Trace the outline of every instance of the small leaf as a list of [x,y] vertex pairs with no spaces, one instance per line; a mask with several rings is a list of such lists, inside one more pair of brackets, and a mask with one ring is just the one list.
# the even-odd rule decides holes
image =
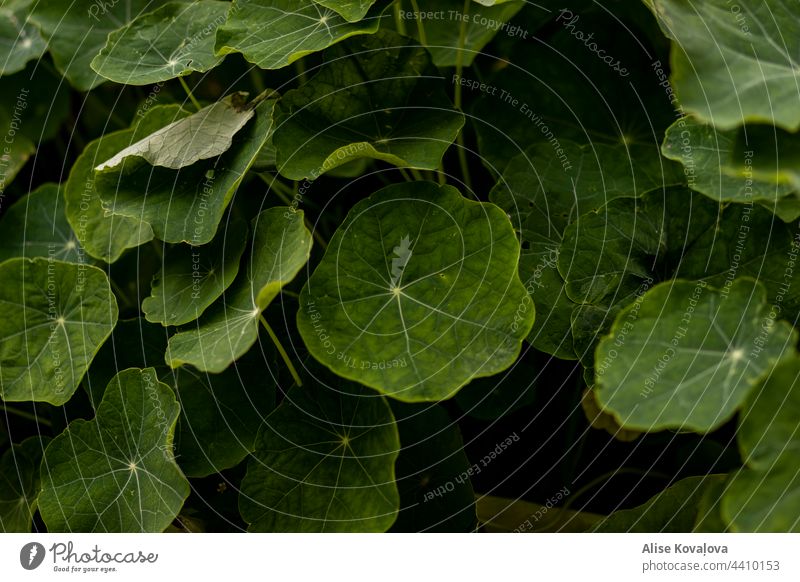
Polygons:
[[127,147],[96,167],[95,171],[99,172],[115,168],[126,162],[128,158],[140,158],[155,166],[178,169],[191,165],[198,161],[216,157],[230,149],[234,135],[241,130],[254,114],[253,109],[237,107],[240,95],[233,94],[220,101],[208,106],[193,114],[175,121]]
[[163,532],[178,514],[190,491],[189,484],[175,462],[172,449],[175,426],[180,408],[171,389],[159,381],[154,369],[127,369],[111,379],[93,421],[75,420],[46,449],[42,466],[42,492],[39,499],[40,512],[50,532]]
[[213,0],[200,0],[195,2],[171,2],[153,11],[139,16],[125,26],[109,34],[105,46],[94,58],[91,63],[92,69],[105,78],[120,83],[131,85],[146,85],[162,82],[194,72],[205,72],[219,64],[222,59],[214,54],[215,33],[218,27],[224,23],[230,3]]
[[72,264],[43,258],[27,259],[16,258],[0,263],[0,384],[0,395],[4,401],[38,401],[60,406],[71,398],[99,348],[109,336],[117,320],[117,304],[105,273],[94,266]]
[[323,259],[301,292],[297,322],[302,339],[313,356],[340,376],[357,381],[405,402],[448,399],[473,378],[490,376],[508,368],[519,356],[522,341],[534,322],[534,307],[516,272],[520,248],[507,217],[493,204],[469,202],[454,188],[427,182],[413,182],[388,186],[355,205],[333,237]]
[[769,0],[747,3],[745,10],[734,11],[727,0],[707,0],[699,4],[682,0],[652,0],[652,7],[665,34],[673,40],[671,55],[672,83],[683,108],[722,130],[731,129],[750,121],[770,123],[795,132],[800,126],[800,113],[796,107],[800,77],[795,61],[800,33],[796,16],[796,4],[777,0]]
[[37,28],[28,21],[28,15],[34,0],[5,0],[0,8],[0,76],[12,74],[23,70],[28,61],[41,58],[46,49],[46,44]]
[[404,37],[388,31],[382,31],[374,35],[355,38],[326,52],[327,63],[318,74],[300,88],[286,93],[277,107],[274,141],[277,152],[277,167],[281,174],[294,180],[311,179],[355,159],[372,158],[400,166],[428,169],[438,168],[445,151],[454,140],[464,124],[464,115],[453,109],[427,52]]
[[0,533],[27,533],[31,531],[32,519],[37,507],[37,503],[40,492],[40,463],[44,449],[49,441],[48,437],[33,436],[19,444],[15,444],[0,457]]
[[265,100],[255,107],[255,116],[236,137],[235,144],[221,155],[197,162],[177,170],[151,166],[145,163],[124,164],[114,169],[96,173],[95,187],[105,209],[112,214],[142,221],[151,227],[155,236],[162,241],[172,243],[188,243],[195,246],[206,244],[214,238],[227,207],[272,131],[274,100]]
[[233,282],[239,270],[239,264],[247,239],[247,226],[240,220],[233,220],[222,229],[210,244],[196,247],[184,245],[168,248],[164,256],[162,268],[153,280],[150,296],[143,300],[142,309],[148,321],[159,323],[165,326],[186,324],[199,318],[203,313]]
[[50,257],[60,261],[76,263],[84,262],[84,253],[64,214],[63,192],[57,184],[44,184],[18,201],[7,210],[0,219],[0,231],[4,235],[3,244],[0,248],[0,262],[12,257]]
[[612,413],[623,428],[652,431],[670,428],[700,432],[709,432],[725,423],[741,406],[762,375],[769,371],[775,362],[793,356],[798,334],[787,322],[772,320],[764,286],[750,279],[737,279],[724,291],[709,288],[704,282],[675,281],[657,285],[618,315],[609,334],[600,341],[595,356],[597,400],[605,411]]
[[227,22],[218,30],[216,38],[216,54],[221,55],[239,52],[249,61],[264,69],[280,69],[308,54],[320,51],[351,36],[376,33],[380,22],[380,10],[374,10],[366,19],[350,23],[333,10],[325,9],[316,3],[309,0],[234,0],[229,12]]
[[91,69],[90,64],[106,43],[109,34],[130,22],[145,11],[152,10],[166,3],[166,0],[129,0],[109,2],[99,2],[95,0],[41,0],[34,3],[30,18],[41,30],[57,68],[77,90],[88,91],[105,81]]
[[240,510],[251,531],[264,532],[380,532],[388,530],[396,519],[400,501],[396,483],[394,466],[400,447],[397,429],[391,410],[384,399],[365,389],[350,385],[345,390],[313,385],[290,389],[284,402],[269,416],[259,432],[253,457],[248,464],[248,471],[241,485]]
[[308,261],[312,243],[311,233],[305,228],[302,211],[292,211],[287,207],[274,207],[264,211],[253,220],[252,229],[254,233],[247,260],[247,272],[239,274],[233,284],[203,316],[194,327],[185,329],[170,338],[166,361],[173,368],[189,363],[203,371],[219,373],[250,349],[258,337],[259,318],[264,310],[278,294],[283,286],[291,281]]

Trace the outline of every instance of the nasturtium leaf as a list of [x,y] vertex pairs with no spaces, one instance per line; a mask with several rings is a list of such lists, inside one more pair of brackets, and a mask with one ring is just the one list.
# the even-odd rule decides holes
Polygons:
[[176,432],[175,445],[178,464],[188,477],[200,477],[214,474],[238,465],[253,450],[257,433],[267,416],[275,407],[275,383],[267,363],[275,370],[275,358],[272,350],[268,350],[266,362],[263,355],[254,351],[220,374],[208,374],[189,367],[182,367],[174,371],[170,379],[181,405],[181,415]]
[[105,46],[94,58],[91,63],[92,69],[106,79],[129,85],[143,85],[162,82],[197,71],[204,72],[218,65],[222,59],[214,54],[215,33],[218,27],[224,23],[231,3],[214,0],[201,0],[194,2],[171,2],[151,12],[140,15],[126,26],[109,34]]
[[401,450],[396,463],[396,480],[399,490],[401,503],[398,517],[392,528],[393,532],[472,532],[476,525],[475,498],[470,479],[470,474],[476,474],[464,450],[464,444],[457,424],[452,421],[445,410],[437,405],[410,405],[394,402],[392,406],[400,436]]
[[696,533],[724,533],[730,530],[728,524],[724,519],[721,512],[721,504],[727,483],[727,475],[720,475],[715,478],[710,479],[704,484],[702,493],[697,502],[697,513],[693,530]]
[[800,532],[800,475],[795,452],[787,452],[776,459],[763,469],[743,469],[731,476],[721,501],[721,510],[723,518],[734,532],[752,532],[795,533]]
[[162,268],[152,282],[150,296],[143,300],[142,309],[148,321],[160,323],[165,326],[186,324],[199,318],[202,314],[233,282],[239,270],[239,264],[247,240],[247,227],[242,220],[234,220],[222,226],[212,242],[203,246],[180,245],[167,249],[164,255]]
[[46,45],[37,28],[28,21],[28,14],[34,0],[5,0],[0,7],[0,76],[11,74],[21,71],[29,61],[40,58],[46,50]]
[[703,2],[691,2],[687,0],[653,0],[652,7],[665,34],[674,40],[671,54],[672,82],[683,109],[724,130],[733,128],[749,121],[770,123],[793,131],[800,128],[800,112],[796,106],[800,93],[800,78],[794,57],[799,47],[800,28],[797,21],[797,3],[780,0],[762,0],[746,3],[746,10],[734,11],[727,0],[707,0]]
[[495,205],[468,201],[454,188],[423,181],[388,186],[355,205],[332,238],[326,254],[301,292],[297,323],[309,353],[340,376],[358,381],[402,401],[427,401],[448,399],[473,378],[490,376],[506,369],[516,360],[534,319],[534,306],[517,273],[519,245],[507,216]]
[[216,37],[216,54],[221,55],[239,52],[250,62],[264,69],[280,69],[308,54],[320,51],[351,36],[376,33],[380,24],[381,10],[378,6],[359,22],[348,22],[334,10],[328,9],[310,0],[234,0],[226,23],[218,29]]
[[35,145],[29,140],[23,136],[19,136],[10,146],[4,146],[0,159],[0,193],[4,192],[16,176],[22,169],[30,158],[36,151]]
[[312,236],[305,226],[302,211],[294,211],[287,207],[274,207],[264,211],[253,220],[251,229],[254,234],[246,256],[246,272],[240,272],[235,281],[195,324],[188,326],[170,339],[165,361],[174,368],[188,363],[203,371],[219,373],[250,349],[258,337],[259,321],[264,310],[278,294],[283,286],[291,281],[308,261],[312,243]]
[[755,469],[767,469],[783,455],[796,457],[800,446],[800,431],[797,420],[800,412],[800,360],[793,359],[776,367],[753,391],[741,412],[737,436],[738,443],[748,466]]
[[[724,291],[711,288],[703,282],[673,281],[655,286],[633,304],[620,312],[609,334],[600,341],[596,353],[596,397],[604,410],[613,414],[623,428],[650,431],[672,428],[700,432],[708,432],[722,425],[740,408],[759,379],[778,361],[793,356],[798,334],[787,322],[771,319],[765,286],[749,278],[735,279]],[[636,317],[627,317],[628,312],[637,309]]]
[[95,0],[50,0],[35,2],[32,9],[30,19],[40,27],[56,66],[76,89],[86,92],[105,81],[90,68],[91,61],[105,45],[109,34],[130,22],[143,13],[155,9],[166,2],[166,0],[118,0],[110,2],[99,2]]
[[618,440],[625,442],[629,442],[637,439],[641,433],[621,428],[612,415],[605,412],[601,409],[597,403],[594,390],[591,387],[584,390],[581,400],[581,407],[591,427],[598,430],[603,430]]
[[[471,120],[478,138],[478,148],[485,164],[494,174],[499,174],[510,159],[537,143],[548,145],[556,152],[563,147],[563,140],[568,139],[579,143],[654,144],[657,135],[675,120],[674,107],[653,68],[655,55],[631,29],[642,29],[638,24],[642,17],[652,18],[646,8],[637,2],[627,3],[625,10],[612,14],[603,4],[586,2],[585,6],[555,7],[549,9],[549,21],[545,26],[547,42],[531,40],[513,42],[511,50],[495,63],[495,74],[479,76],[467,69],[463,74],[462,94],[465,102],[473,101]],[[530,2],[524,9],[536,17],[545,9]],[[601,57],[592,49],[593,45],[603,52]],[[668,64],[657,61],[663,70]]]
[[182,118],[156,131],[137,142],[127,147],[96,167],[95,171],[109,170],[119,166],[130,158],[140,158],[152,165],[166,168],[179,169],[193,164],[198,161],[216,157],[230,149],[234,135],[253,117],[254,111],[244,105],[241,94],[232,94],[221,101],[214,103],[187,117]]
[[375,4],[376,0],[313,0],[316,4],[332,10],[349,22],[356,22],[364,18],[367,14],[371,6]]
[[597,209],[615,198],[633,196],[682,181],[677,165],[662,159],[656,148],[637,145],[578,144],[564,140],[559,153],[548,144],[536,144],[511,160],[490,195],[490,199],[508,213],[520,234],[522,245],[520,261],[520,275],[536,305],[539,316],[528,338],[536,348],[562,358],[573,359],[575,355],[570,339],[570,320],[575,304],[565,291],[563,278],[558,271],[559,248],[567,225],[581,215]]
[[13,257],[49,257],[61,261],[77,263],[83,262],[83,252],[64,214],[63,192],[57,184],[44,184],[12,205],[0,218],[0,230],[3,234],[3,243],[0,247],[0,262]]
[[248,464],[248,471],[241,485],[240,511],[252,532],[380,532],[388,530],[395,521],[400,503],[394,467],[400,448],[398,432],[393,415],[385,399],[366,389],[351,385],[334,387],[313,384],[289,390],[284,402],[267,418],[258,435],[254,454]]
[[688,533],[693,531],[698,517],[698,504],[710,488],[715,487],[724,480],[724,475],[709,475],[700,477],[689,477],[681,480],[659,493],[642,505],[631,509],[616,511],[594,527],[592,531],[608,533]]
[[21,443],[12,445],[0,458],[0,533],[27,533],[31,531],[32,518],[36,510],[38,497],[40,492],[40,478],[39,467],[43,452],[49,438],[36,436],[27,439]]
[[176,464],[173,453],[173,436],[180,407],[171,389],[160,381],[152,368],[142,370],[133,368],[119,373],[108,385],[93,420],[75,420],[47,447],[42,464],[42,492],[39,498],[39,510],[50,532],[160,532],[166,529],[179,512],[190,491],[188,482]]
[[[149,224],[158,239],[172,243],[185,242],[195,246],[206,244],[214,238],[228,205],[268,138],[272,129],[274,100],[265,100],[255,107],[255,115],[235,137],[233,146],[217,157],[202,160],[177,170],[169,168],[151,166],[144,163],[123,164],[117,168],[95,173],[95,187],[105,208],[113,214],[139,220]],[[189,146],[189,150],[196,150],[195,146]]]
[[69,263],[42,258],[26,259],[16,258],[0,263],[0,385],[0,395],[4,401],[38,401],[62,406],[73,395],[98,349],[109,336],[117,320],[117,304],[105,273],[96,267]]
[[89,143],[73,165],[65,187],[66,211],[67,218],[81,244],[91,256],[111,263],[117,260],[125,250],[136,247],[154,238],[152,227],[138,216],[127,217],[107,213],[100,198],[94,171],[94,167],[126,147],[166,125],[190,114],[176,105],[154,106],[137,120],[132,128],[108,134]]
[[[735,156],[736,130],[721,131],[690,116],[677,121],[667,130],[662,149],[664,156],[683,164],[689,187],[720,202],[734,202],[775,201],[793,192],[794,188],[781,174],[781,170],[772,165],[772,179],[755,179],[754,172],[763,152],[761,148],[753,148],[748,155]],[[761,175],[766,177],[766,171]]]
[[415,11],[402,11],[401,15],[406,21],[407,33],[426,46],[432,57],[434,64],[439,67],[470,66],[486,45],[498,34],[523,34],[525,30],[513,28],[507,24],[525,5],[523,1],[503,2],[501,6],[486,3],[482,6],[468,4],[469,10],[464,12],[465,4],[463,0],[418,0],[417,5],[421,13],[438,14],[437,18],[415,20]]
[[464,125],[464,115],[455,110],[445,92],[445,84],[434,68],[426,51],[411,40],[390,31],[382,31],[375,35],[357,37],[326,51],[326,63],[317,75],[299,88],[285,93],[276,110],[276,128],[273,140],[277,151],[277,166],[280,173],[290,179],[313,179],[330,170],[358,158],[375,158],[395,165],[426,169],[437,169],[445,152]]

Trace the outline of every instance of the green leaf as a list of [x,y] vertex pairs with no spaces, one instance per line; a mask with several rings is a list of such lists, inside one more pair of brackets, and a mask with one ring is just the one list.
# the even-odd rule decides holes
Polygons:
[[767,0],[746,3],[744,10],[734,11],[727,0],[709,0],[699,3],[682,0],[653,0],[652,7],[665,34],[674,40],[671,55],[672,74],[671,81],[683,108],[722,130],[731,129],[746,122],[766,122],[794,131],[800,128],[800,113],[796,108],[800,78],[795,61],[800,33],[796,16],[797,3],[778,0]]
[[310,53],[317,52],[354,35],[373,34],[378,30],[381,10],[373,10],[367,18],[358,22],[350,23],[334,11],[321,8],[318,4],[309,0],[234,0],[226,23],[218,29],[216,39],[216,54],[221,55],[238,52],[242,53],[245,59],[264,69],[279,69]]
[[413,182],[388,186],[355,205],[330,242],[324,258],[302,290],[297,321],[300,333],[312,356],[341,376],[358,381],[402,401],[426,401],[448,399],[473,378],[492,375],[505,370],[515,361],[534,321],[534,307],[516,272],[520,248],[507,217],[494,205],[468,201],[454,188],[427,182]]
[[143,300],[142,309],[148,321],[168,325],[182,325],[198,319],[213,302],[218,299],[234,280],[239,270],[239,264],[247,239],[247,227],[242,220],[233,220],[220,230],[212,242],[207,245],[197,247],[180,245],[167,249],[163,259],[163,266],[152,282],[150,296]]
[[656,148],[637,145],[578,144],[565,140],[557,152],[548,144],[536,144],[510,161],[497,184],[490,193],[490,199],[508,213],[520,234],[522,245],[520,275],[537,306],[539,316],[528,339],[536,348],[565,359],[576,358],[570,336],[571,318],[575,305],[564,289],[564,281],[558,271],[559,248],[567,226],[579,216],[592,211],[619,197],[635,196],[652,189],[680,182],[681,178],[676,165],[662,160]]
[[39,510],[50,532],[160,532],[166,529],[179,512],[190,491],[188,482],[178,467],[173,456],[172,443],[179,406],[171,389],[159,381],[154,369],[127,369],[111,379],[93,421],[75,420],[46,449],[42,466],[42,492],[39,499]]
[[64,203],[60,187],[56,184],[44,184],[12,205],[0,218],[0,230],[3,234],[3,244],[0,248],[0,262],[13,257],[48,257],[65,262],[80,263],[84,262],[84,254],[64,214]]
[[298,89],[288,92],[281,100],[277,109],[274,142],[277,152],[277,168],[283,176],[296,180],[311,179],[357,158],[375,158],[395,165],[426,169],[437,169],[445,152],[464,125],[464,115],[453,109],[444,89],[445,85],[433,67],[427,52],[406,38],[389,31],[382,31],[374,35],[356,38],[326,51],[326,63],[317,75]]
[[0,78],[0,127],[3,133],[3,147],[10,145],[8,140],[17,141],[23,138],[35,144],[42,144],[55,136],[70,113],[70,97],[69,86],[48,64],[37,62],[30,63],[22,72]]
[[118,0],[114,2],[99,2],[95,0],[48,0],[47,2],[37,1],[34,5],[30,18],[41,30],[43,36],[48,43],[48,48],[58,69],[74,87],[81,91],[87,91],[102,83],[104,79],[96,74],[90,67],[90,63],[105,45],[109,34],[130,22],[145,11],[152,10],[166,3],[166,0]]
[[28,21],[28,14],[33,0],[5,0],[0,8],[0,76],[11,74],[21,71],[29,61],[41,58],[46,49],[46,44],[37,28]]
[[472,532],[476,525],[475,498],[469,477],[472,466],[464,450],[464,444],[458,426],[449,417],[444,409],[436,405],[407,405],[393,402],[393,409],[399,431],[402,448],[396,463],[396,481],[400,494],[401,505],[397,520],[392,528],[392,532]]
[[730,525],[733,532],[788,533],[800,533],[800,521],[797,517],[800,510],[800,474],[797,469],[797,459],[794,453],[782,456],[765,470],[744,469],[731,476],[729,483],[721,502],[721,509],[723,517]]
[[40,491],[40,474],[39,467],[43,452],[50,438],[36,436],[30,437],[19,444],[15,444],[0,457],[0,533],[27,533],[31,531],[32,519],[35,512]]
[[252,221],[253,243],[248,247],[247,270],[239,275],[233,284],[193,327],[187,328],[170,338],[166,361],[171,367],[175,368],[188,363],[204,371],[220,373],[251,348],[258,338],[259,317],[278,294],[283,286],[292,281],[309,259],[312,242],[311,233],[305,228],[302,211],[292,211],[287,207],[274,207],[264,211]]
[[[525,31],[514,29],[506,24],[525,6],[525,2],[481,2],[482,6],[471,5],[468,12],[463,12],[465,5],[463,0],[418,0],[417,5],[422,13],[438,14],[437,18],[421,19],[415,23],[415,11],[401,11],[401,18],[407,21],[406,27],[408,33],[422,44],[426,46],[432,57],[434,64],[440,67],[451,67],[460,64],[465,67],[469,67],[484,48],[497,34],[513,34],[523,36]],[[420,26],[425,39],[421,38]]]
[[346,389],[314,385],[289,390],[284,402],[267,418],[258,435],[255,452],[248,465],[248,471],[241,485],[240,511],[252,532],[386,532],[396,519],[399,503],[394,467],[400,447],[398,433],[392,413],[386,401],[368,390],[350,385]]
[[193,164],[198,161],[217,157],[230,149],[233,136],[244,127],[254,114],[253,109],[240,106],[241,94],[231,94],[221,101],[214,103],[187,117],[182,118],[156,131],[137,142],[127,147],[96,167],[95,172],[108,171],[123,164],[131,158],[138,158],[144,160],[153,166],[175,169],[179,169]]
[[205,72],[218,65],[222,59],[214,54],[215,35],[217,28],[225,22],[230,3],[213,0],[201,0],[194,2],[171,2],[153,11],[139,16],[125,26],[109,34],[105,45],[91,62],[91,68],[103,77],[118,83],[133,85],[145,85],[165,81],[194,72]]
[[36,150],[35,145],[29,140],[23,136],[19,136],[11,145],[4,145],[0,159],[0,193],[4,192],[24,166]]
[[74,393],[98,349],[109,336],[117,320],[117,304],[104,271],[88,265],[79,265],[41,258],[29,259],[16,258],[0,263],[0,386],[0,395],[4,401],[41,401],[58,406],[67,402]]
[[181,405],[181,415],[176,436],[177,462],[188,477],[201,477],[217,473],[237,465],[253,451],[257,433],[267,416],[275,407],[275,382],[266,364],[270,363],[273,371],[276,367],[274,355],[268,350],[268,360],[259,352],[257,358],[246,357],[220,374],[207,374],[190,367],[183,367],[174,371],[172,383]]
[[693,531],[698,517],[698,505],[708,490],[716,486],[724,480],[725,475],[709,475],[698,477],[689,477],[681,480],[656,495],[644,504],[632,509],[616,511],[597,525],[592,531],[606,533],[688,533]]
[[129,217],[107,214],[100,197],[94,171],[99,162],[108,158],[136,141],[169,123],[189,115],[177,105],[154,106],[137,120],[132,128],[108,134],[89,143],[73,165],[65,187],[66,211],[67,218],[82,245],[91,256],[111,263],[119,259],[125,250],[136,247],[153,239],[153,229],[138,216]]
[[606,412],[611,412],[623,428],[651,431],[672,428],[701,432],[708,432],[724,424],[741,406],[762,375],[770,370],[775,362],[792,356],[798,333],[787,323],[771,319],[764,286],[750,279],[736,279],[726,290],[720,291],[709,287],[703,282],[676,281],[657,285],[618,315],[609,334],[599,342],[595,358],[597,399]]
[[755,167],[761,166],[765,168],[762,175],[766,176],[770,164],[759,163],[762,157],[763,148],[754,146],[749,155],[735,155],[736,131],[721,131],[692,117],[686,117],[677,121],[667,130],[662,149],[664,156],[683,164],[690,188],[721,202],[730,202],[776,201],[793,192],[793,185],[785,183],[778,169],[771,165],[772,179],[754,179]]
[[375,4],[376,0],[314,0],[316,4],[324,7],[333,10],[349,22],[356,22],[364,18],[373,4]]
[[797,429],[797,416],[800,409],[800,360],[793,359],[778,366],[754,389],[741,413],[737,436],[737,440],[746,462],[751,468],[768,471],[783,455],[796,457],[800,444],[800,436]]
[[[145,163],[123,164],[114,170],[95,173],[95,187],[105,208],[113,214],[139,220],[149,224],[158,239],[172,243],[186,242],[195,246],[206,244],[214,238],[227,207],[272,131],[274,99],[260,102],[255,109],[255,116],[236,137],[236,144],[220,156],[200,161],[177,170],[151,166]],[[195,145],[188,145],[187,156],[197,155]]]
[[[584,533],[604,517],[597,514],[552,506],[552,501],[543,505],[518,499],[511,499],[486,495],[478,495],[476,501],[477,514],[483,531],[490,533],[500,533],[545,532]],[[562,490],[553,495],[553,499],[558,502],[564,498],[566,492]]]

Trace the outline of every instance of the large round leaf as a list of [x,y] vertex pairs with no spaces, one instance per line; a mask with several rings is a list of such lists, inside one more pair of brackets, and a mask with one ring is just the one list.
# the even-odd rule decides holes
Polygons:
[[[196,2],[172,2],[146,14],[141,15],[124,27],[109,34],[105,46],[91,62],[91,68],[103,77],[116,82],[131,85],[144,85],[166,81],[179,76],[185,76],[195,71],[202,72],[209,70],[221,62],[221,58],[214,55],[215,31],[225,20],[230,3],[214,0],[201,0]],[[130,58],[133,53],[137,58]]]
[[737,279],[725,292],[710,288],[703,282],[674,281],[656,286],[619,314],[609,334],[600,341],[595,356],[597,400],[606,411],[613,413],[624,429],[657,430],[669,428],[707,432],[725,423],[743,403],[758,380],[778,360],[792,356],[798,333],[787,323],[771,319],[764,286],[750,279]]
[[240,52],[249,61],[264,69],[277,69],[288,65],[307,54],[316,52],[354,35],[376,33],[380,22],[380,11],[376,10],[364,20],[350,23],[333,10],[326,9],[309,0],[302,2],[295,0],[234,0],[226,23],[218,30],[216,38],[216,51],[218,55]]
[[794,0],[761,0],[744,3],[745,9],[735,10],[730,0],[705,0],[701,3],[682,0],[652,0],[652,5],[664,32],[674,40],[671,56],[672,72],[671,80],[683,108],[722,129],[730,129],[749,121],[772,123],[793,131],[800,127],[800,112],[796,106],[800,93],[800,78],[795,57],[800,47],[800,26],[797,19],[798,3]]
[[55,184],[44,184],[18,201],[5,212],[0,220],[0,231],[4,235],[3,244],[0,248],[0,261],[15,257],[48,257],[67,262],[82,263],[84,258],[80,245],[65,216],[63,194],[61,188]]
[[292,280],[309,259],[312,242],[311,233],[305,228],[302,211],[293,211],[287,207],[274,207],[264,211],[253,220],[252,229],[254,235],[245,273],[241,271],[234,283],[197,323],[180,331],[170,339],[166,359],[167,363],[174,368],[188,363],[204,371],[219,373],[250,349],[258,337],[259,318],[264,310],[278,294],[283,286]]
[[374,158],[396,165],[427,169],[437,169],[445,152],[464,125],[464,115],[453,109],[445,90],[445,85],[431,64],[429,53],[408,39],[386,30],[374,35],[354,38],[325,52],[327,63],[315,77],[298,89],[288,92],[281,100],[276,111],[276,128],[274,138],[279,173],[291,179],[315,179],[320,175],[357,158]]
[[16,258],[0,263],[0,396],[7,401],[41,401],[60,406],[68,401],[75,391],[99,348],[109,336],[117,320],[118,308],[106,275],[96,267],[68,263],[44,258],[26,259]]
[[448,399],[471,379],[501,372],[515,361],[534,321],[534,307],[516,272],[520,247],[507,216],[495,205],[468,201],[454,188],[426,182],[391,185],[354,206],[334,236],[323,259],[301,292],[298,328],[311,354],[339,375],[358,381],[405,402]]
[[40,512],[50,532],[160,532],[167,528],[178,513],[189,493],[189,484],[175,462],[172,449],[175,426],[180,408],[171,389],[159,381],[153,369],[129,369],[118,374],[107,387],[94,420],[76,420],[47,447],[42,464],[42,492],[39,499]]
[[365,389],[349,386],[346,391],[312,384],[290,390],[284,402],[269,417],[259,433],[255,452],[241,486],[240,511],[252,531],[269,532],[379,532],[387,530],[396,519],[399,503],[394,466],[400,447],[397,428],[390,408],[383,398]]

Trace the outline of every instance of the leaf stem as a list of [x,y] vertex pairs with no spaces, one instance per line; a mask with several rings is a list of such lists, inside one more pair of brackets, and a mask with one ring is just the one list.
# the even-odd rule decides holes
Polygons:
[[411,176],[404,168],[398,167],[398,169],[401,175],[406,182],[410,182],[414,181]]
[[[465,0],[462,14],[463,18],[460,24],[459,39],[458,49],[456,59],[456,74],[457,78],[461,78],[463,73],[463,57],[466,39],[466,28],[470,7],[472,0]],[[467,161],[463,129],[458,134],[456,140],[459,162],[464,183],[469,191],[472,192],[472,181]],[[454,98],[454,103],[456,108],[462,111],[462,88],[461,83],[455,83]]]
[[422,174],[421,172],[413,168],[409,168],[409,170],[415,181],[425,181],[426,179]]
[[302,387],[302,382],[288,355],[277,336],[262,314],[260,314],[259,319],[266,330],[293,378],[298,387]]
[[52,427],[52,422],[49,420],[40,416],[21,410],[14,408],[4,404],[0,404],[0,409],[6,412],[17,416],[24,419],[29,420],[48,427]]
[[302,58],[297,60],[296,60],[294,64],[296,73],[296,77],[301,85],[307,82],[306,68]]
[[420,11],[417,0],[411,0],[411,4],[415,14],[415,18],[417,25],[419,40],[422,45],[427,45],[427,40],[423,22],[420,16]]
[[193,94],[191,90],[183,77],[179,76],[178,78],[181,84],[189,99],[198,111],[203,108],[202,107]]
[[[284,204],[291,207],[293,204],[292,199],[295,199],[295,193],[282,183],[276,179],[268,180],[266,176],[262,174],[257,174],[269,187]],[[327,250],[328,245],[327,242],[318,231],[311,223],[304,214],[304,222],[306,227],[311,233],[315,241],[321,246],[323,250]]]
[[402,0],[395,0],[393,8],[394,8],[394,18],[397,30],[401,35],[407,36],[407,30],[404,21],[402,17]]

